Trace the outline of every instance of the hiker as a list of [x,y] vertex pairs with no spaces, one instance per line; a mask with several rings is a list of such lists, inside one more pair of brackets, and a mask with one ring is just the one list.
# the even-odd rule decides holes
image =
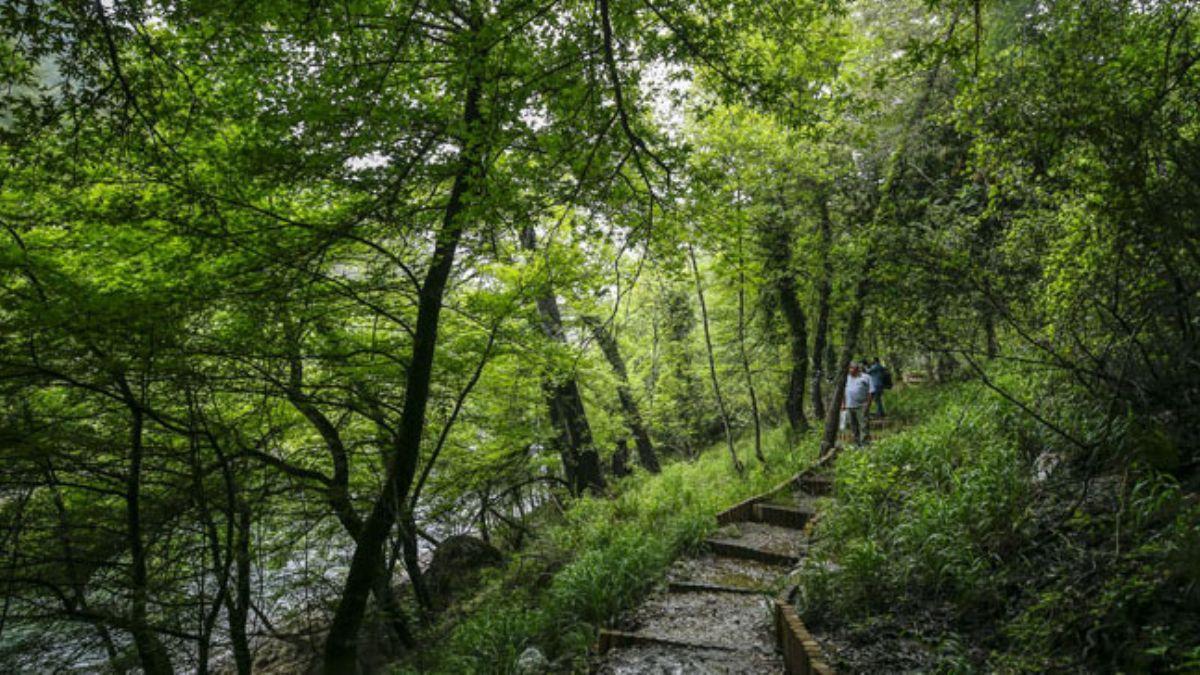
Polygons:
[[842,405],[842,409],[847,418],[855,439],[855,445],[861,445],[870,440],[869,429],[865,414],[871,403],[871,378],[863,372],[859,362],[851,362],[846,382]]
[[881,363],[879,358],[875,357],[866,372],[870,379],[870,391],[871,399],[875,402],[878,416],[881,418],[886,416],[883,401],[884,390],[892,388],[892,378],[889,370]]

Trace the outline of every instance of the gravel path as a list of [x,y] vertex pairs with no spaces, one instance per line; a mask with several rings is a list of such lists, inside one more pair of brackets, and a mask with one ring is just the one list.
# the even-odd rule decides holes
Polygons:
[[782,659],[773,652],[766,654],[726,651],[650,644],[632,646],[612,651],[595,672],[601,675],[629,675],[651,673],[669,675],[743,675],[783,672]]
[[761,594],[745,594],[710,592],[668,593],[654,595],[627,616],[621,625],[625,630],[648,636],[671,641],[715,646],[738,650],[749,649],[771,653],[774,649],[774,640],[771,631],[771,605],[769,596]]

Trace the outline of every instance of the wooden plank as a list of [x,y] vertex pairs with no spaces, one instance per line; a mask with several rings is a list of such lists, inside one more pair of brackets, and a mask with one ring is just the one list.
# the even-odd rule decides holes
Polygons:
[[769,500],[782,491],[792,489],[804,472],[800,472],[792,476],[766,491],[751,497],[717,514],[716,519],[719,524],[724,525],[737,522],[754,520],[753,509],[755,504]]
[[834,675],[834,670],[825,660],[819,645],[803,623],[791,602],[796,587],[794,586],[776,598],[774,603],[776,634],[780,649],[784,656],[786,670],[789,675]]
[[727,557],[751,560],[773,565],[794,566],[799,563],[800,557],[756,548],[730,540],[710,538],[705,541],[706,546],[715,554]]
[[802,530],[810,519],[815,516],[815,512],[809,508],[766,503],[758,503],[753,506],[754,521],[793,529]]
[[631,646],[644,645],[657,645],[693,649],[725,651],[729,652],[736,651],[736,647],[725,645],[716,645],[678,640],[639,633],[607,629],[600,629],[598,648],[599,653],[603,654],[612,649]]
[[668,583],[668,591],[677,593],[696,592],[710,592],[744,594],[759,594],[763,593],[764,589],[756,587],[738,587],[715,584],[710,584],[697,582],[677,581],[673,581]]

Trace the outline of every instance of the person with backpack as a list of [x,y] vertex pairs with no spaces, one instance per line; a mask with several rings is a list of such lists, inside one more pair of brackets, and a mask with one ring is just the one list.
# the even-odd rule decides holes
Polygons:
[[875,357],[872,361],[866,372],[870,379],[870,389],[871,399],[876,403],[876,407],[878,414],[881,418],[886,416],[883,401],[884,390],[891,389],[893,385],[890,371],[881,363],[879,358]]

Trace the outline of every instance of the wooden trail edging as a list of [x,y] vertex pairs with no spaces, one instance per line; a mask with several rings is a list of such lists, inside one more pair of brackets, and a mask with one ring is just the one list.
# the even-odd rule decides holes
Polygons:
[[[773,607],[776,641],[783,654],[787,675],[834,675],[834,671],[824,659],[819,646],[795,610],[793,600],[797,587],[793,585],[774,600]],[[794,484],[800,488],[806,487],[806,483],[818,482],[805,480],[831,464],[836,454],[835,450],[827,453],[794,478]],[[832,485],[825,479],[819,483],[832,490]]]
[[[806,627],[795,609],[793,601],[797,588],[794,584],[774,599],[773,606],[775,637],[778,646],[783,655],[786,671],[790,675],[834,675],[835,671],[825,660],[818,644]],[[762,518],[762,508],[758,505],[768,502],[786,489],[800,489],[824,496],[832,493],[832,482],[828,477],[818,474],[832,463],[836,453],[832,450],[821,457],[806,469],[767,491],[743,501],[718,514],[716,518],[721,525]]]
[[826,662],[818,644],[806,627],[794,607],[793,600],[797,587],[793,585],[774,600],[775,637],[783,655],[788,675],[834,675],[835,671]]
[[[807,479],[815,477],[818,469],[822,469],[831,462],[834,456],[834,452],[828,452],[807,468],[764,492],[749,498],[717,514],[716,519],[720,525],[727,525],[733,523],[745,521],[751,521],[755,519],[755,505],[769,501],[784,491],[790,489],[806,489],[810,484]],[[812,483],[827,484],[825,480],[816,480]],[[825,491],[813,494],[827,494]]]

